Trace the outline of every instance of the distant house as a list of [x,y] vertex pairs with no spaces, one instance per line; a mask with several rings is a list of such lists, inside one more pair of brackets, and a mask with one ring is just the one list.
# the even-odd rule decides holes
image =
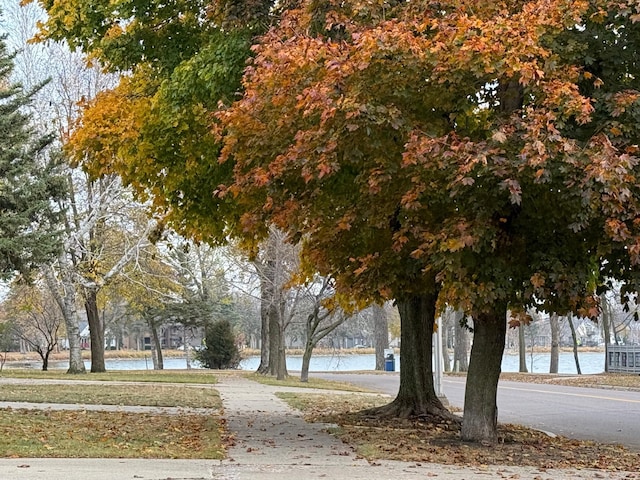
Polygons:
[[[80,344],[82,349],[89,349],[91,344],[89,324],[87,322],[83,327],[81,324],[80,339]],[[105,332],[105,349],[117,349],[117,344],[115,338],[107,329]]]

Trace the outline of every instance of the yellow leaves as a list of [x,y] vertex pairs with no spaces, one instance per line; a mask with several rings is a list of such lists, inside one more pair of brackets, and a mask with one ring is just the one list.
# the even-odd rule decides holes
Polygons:
[[132,82],[128,79],[122,79],[120,85],[114,89],[102,92],[92,101],[86,104],[80,121],[72,132],[65,146],[66,150],[77,163],[84,166],[95,175],[117,172],[122,174],[127,170],[126,163],[129,158],[127,150],[132,142],[138,139],[141,117],[149,106],[148,100],[134,93]]
[[464,248],[466,246],[464,241],[462,239],[458,238],[450,238],[445,241],[442,246],[443,249],[451,252],[455,252],[460,250]]
[[120,24],[114,24],[106,31],[105,35],[105,39],[115,39],[123,35],[124,31]]

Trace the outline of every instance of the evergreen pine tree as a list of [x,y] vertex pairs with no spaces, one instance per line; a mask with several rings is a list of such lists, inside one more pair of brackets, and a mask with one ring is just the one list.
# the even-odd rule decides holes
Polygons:
[[197,353],[196,358],[205,368],[216,369],[238,368],[240,357],[231,325],[228,320],[220,320],[210,325],[206,328],[205,347]]
[[55,167],[50,156],[52,136],[39,134],[32,127],[26,109],[36,91],[25,92],[21,85],[12,83],[10,78],[14,65],[14,56],[7,51],[6,36],[0,36],[0,278],[9,278],[17,272],[24,273],[39,265],[55,252],[57,243],[56,227],[57,217],[54,211],[55,200],[61,199],[64,191],[62,178],[54,173]]

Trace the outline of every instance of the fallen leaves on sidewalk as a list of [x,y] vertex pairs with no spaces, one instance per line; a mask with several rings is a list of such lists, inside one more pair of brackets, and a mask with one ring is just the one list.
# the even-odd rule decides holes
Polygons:
[[499,426],[500,444],[491,446],[466,443],[460,440],[460,427],[458,423],[441,421],[434,423],[417,420],[385,419],[364,416],[360,411],[389,401],[383,397],[368,397],[360,395],[336,396],[317,394],[287,394],[284,398],[294,406],[303,410],[308,421],[338,424],[339,428],[334,432],[345,442],[355,447],[360,454],[370,460],[383,459],[433,463],[479,466],[483,465],[534,466],[542,469],[561,468],[590,468],[615,471],[640,471],[640,455],[617,445],[606,445],[557,437],[553,438],[542,432],[515,425],[503,425]]

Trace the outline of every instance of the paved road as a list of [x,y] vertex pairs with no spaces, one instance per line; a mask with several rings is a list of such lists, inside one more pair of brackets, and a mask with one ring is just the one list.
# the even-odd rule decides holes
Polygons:
[[[498,399],[499,421],[505,423],[518,423],[573,438],[599,441],[605,443],[619,443],[640,451],[640,392],[515,382],[501,381],[498,390]],[[399,373],[370,374],[328,373],[311,373],[314,377],[346,381],[393,395],[397,393],[399,382]],[[451,405],[462,408],[464,403],[465,378],[444,377],[443,386],[444,392]]]

